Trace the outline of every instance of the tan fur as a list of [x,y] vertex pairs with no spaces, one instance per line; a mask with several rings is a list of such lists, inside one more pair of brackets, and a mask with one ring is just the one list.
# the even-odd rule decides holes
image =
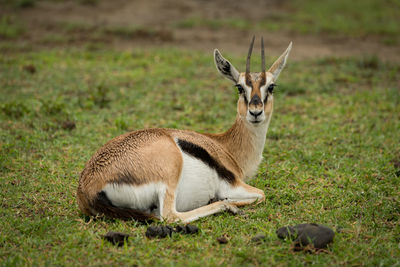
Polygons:
[[[249,108],[246,102],[240,97],[237,103],[237,116],[234,124],[229,130],[221,134],[202,134],[191,131],[155,128],[136,131],[124,134],[113,139],[100,148],[86,164],[81,174],[77,194],[78,205],[81,211],[88,215],[96,215],[97,212],[92,205],[97,195],[107,184],[126,183],[135,186],[160,182],[166,185],[166,189],[161,217],[170,221],[181,220],[185,222],[225,210],[237,212],[236,206],[240,206],[265,200],[263,191],[245,184],[243,180],[253,175],[260,160],[265,139],[265,135],[273,109],[273,99],[272,94],[266,103],[262,104],[266,119],[259,127],[266,127],[265,131],[260,131],[245,119]],[[202,147],[219,164],[231,172],[234,176],[233,187],[241,188],[244,192],[253,193],[261,196],[255,199],[251,198],[231,202],[220,201],[186,212],[177,212],[175,206],[175,195],[183,164],[182,152],[175,142],[178,138]],[[261,87],[268,81],[273,81],[273,75],[268,71],[267,73],[250,73],[248,77],[252,86],[251,96],[257,95],[261,98]],[[282,66],[283,62],[277,62],[272,66]],[[244,77],[245,73],[240,73],[240,77]],[[280,56],[281,60],[286,57]]]

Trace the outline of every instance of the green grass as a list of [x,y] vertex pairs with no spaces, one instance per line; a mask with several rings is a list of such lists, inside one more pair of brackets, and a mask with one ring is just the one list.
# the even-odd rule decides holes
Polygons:
[[288,23],[285,27],[303,33],[326,33],[355,36],[358,37],[370,34],[392,36],[394,37],[400,33],[400,5],[398,1],[389,0],[381,1],[372,0],[358,1],[347,1],[343,0],[333,1],[323,1],[309,0],[307,1],[296,1],[294,5],[294,12],[287,17],[283,17],[282,20],[288,20],[282,24]]
[[[151,127],[173,127],[206,132],[221,132],[230,126],[235,116],[236,89],[216,72],[211,54],[192,53],[175,50],[154,49],[147,51],[120,52],[106,51],[48,51],[2,55],[0,62],[0,189],[1,209],[0,262],[1,266],[28,265],[169,265],[188,266],[235,265],[351,265],[390,266],[400,264],[400,218],[399,169],[394,164],[400,161],[400,116],[399,65],[388,65],[375,58],[356,58],[352,59],[330,58],[290,63],[281,75],[275,95],[275,110],[268,134],[263,160],[256,177],[251,184],[266,191],[266,203],[243,208],[247,217],[225,214],[203,218],[194,224],[201,228],[198,236],[175,236],[161,240],[149,240],[143,235],[147,227],[131,221],[88,220],[78,211],[75,196],[79,175],[85,163],[98,148],[110,139],[129,130]],[[314,254],[292,251],[290,243],[279,240],[274,233],[278,227],[305,222],[323,223],[335,229],[340,228],[328,253]],[[100,236],[108,231],[122,231],[132,235],[125,247],[117,248],[102,241]],[[261,232],[267,235],[266,241],[258,245],[250,243],[251,236]],[[224,234],[231,238],[227,245],[219,245],[215,239]],[[72,130],[63,127],[65,121],[74,121],[77,127]],[[233,59],[238,68],[243,69],[244,59]],[[32,64],[36,71],[33,75],[25,70]]]
[[364,37],[368,35],[374,35],[382,38],[383,43],[391,45],[397,44],[400,31],[400,6],[399,1],[391,0],[380,1],[374,0],[358,0],[354,1],[340,0],[327,0],[323,1],[313,0],[302,1],[297,0],[284,2],[280,8],[275,8],[273,12],[269,12],[267,16],[261,19],[246,19],[242,17],[217,19],[207,19],[199,17],[192,17],[186,18],[174,25],[182,28],[205,27],[210,28],[215,30],[218,29],[230,28],[242,30],[255,30],[286,31],[303,34],[322,34],[338,36]]

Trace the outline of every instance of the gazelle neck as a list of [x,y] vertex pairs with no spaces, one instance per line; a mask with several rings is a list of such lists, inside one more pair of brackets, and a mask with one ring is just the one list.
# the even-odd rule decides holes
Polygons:
[[256,173],[258,166],[262,159],[262,155],[266,139],[266,135],[271,117],[272,113],[266,118],[266,120],[258,125],[252,125],[237,115],[235,122],[231,128],[223,134],[217,135],[215,137],[218,141],[224,145],[237,161],[244,175],[244,179],[250,178]]

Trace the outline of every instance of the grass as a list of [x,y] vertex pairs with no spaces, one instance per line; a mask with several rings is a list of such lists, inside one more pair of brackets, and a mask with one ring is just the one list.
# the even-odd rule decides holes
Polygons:
[[[225,214],[204,218],[195,223],[201,230],[197,236],[175,236],[161,240],[149,240],[143,236],[147,227],[133,221],[89,220],[78,212],[75,196],[79,175],[85,163],[99,147],[110,139],[129,130],[151,127],[168,127],[190,129],[202,132],[221,132],[230,126],[235,116],[236,90],[216,72],[211,55],[177,50],[154,49],[130,52],[67,50],[17,53],[0,57],[0,174],[1,217],[0,262],[1,266],[30,265],[159,265],[196,266],[301,265],[350,265],[391,266],[400,264],[400,206],[399,181],[400,149],[398,145],[400,133],[400,93],[399,89],[400,65],[382,63],[376,58],[328,58],[290,63],[281,75],[275,95],[275,110],[268,135],[263,159],[256,177],[249,183],[265,191],[267,199],[263,204],[242,208],[248,217]],[[318,222],[340,230],[328,253],[314,254],[292,251],[290,243],[279,240],[274,233],[278,227],[304,222]],[[100,236],[108,231],[122,231],[132,235],[123,248],[117,248],[101,240]],[[257,245],[250,243],[251,236],[261,232],[267,235],[266,242]],[[225,234],[231,239],[227,245],[217,244],[216,238]],[[230,60],[242,70],[245,58]],[[77,128],[64,127],[66,121],[75,122]]]
[[252,19],[246,19],[242,17],[217,19],[196,17],[188,17],[174,24],[177,27],[183,28],[204,27],[210,28],[215,30],[219,29],[230,28],[241,30],[255,30],[286,31],[303,34],[326,34],[324,35],[355,37],[359,38],[369,35],[374,35],[382,38],[382,42],[389,45],[397,44],[399,40],[398,37],[400,33],[400,5],[398,1],[391,0],[379,1],[373,0],[355,1],[337,0],[319,1],[315,0],[301,1],[296,0],[294,1],[285,2],[278,8],[274,8],[272,12],[268,12],[264,18],[256,20]]
[[296,1],[294,5],[294,12],[287,17],[281,18],[289,21],[286,27],[301,33],[325,33],[347,35],[359,37],[370,34],[391,36],[395,37],[400,31],[399,21],[400,11],[400,4],[396,1],[389,0],[381,1],[370,0],[362,1],[355,1],[351,2],[343,0],[335,1],[322,1],[310,0],[308,1]]

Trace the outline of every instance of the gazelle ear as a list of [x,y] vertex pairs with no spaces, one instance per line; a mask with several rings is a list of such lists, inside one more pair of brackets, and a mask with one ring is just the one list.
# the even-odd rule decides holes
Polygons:
[[222,56],[218,49],[215,49],[214,52],[214,59],[216,66],[218,70],[224,77],[229,79],[233,81],[235,83],[237,83],[239,78],[239,73],[231,63]]
[[273,74],[274,78],[275,82],[276,81],[280,73],[285,66],[286,64],[287,58],[292,47],[292,43],[291,41],[288,47],[284,53],[278,58],[270,68],[268,71],[269,72]]

